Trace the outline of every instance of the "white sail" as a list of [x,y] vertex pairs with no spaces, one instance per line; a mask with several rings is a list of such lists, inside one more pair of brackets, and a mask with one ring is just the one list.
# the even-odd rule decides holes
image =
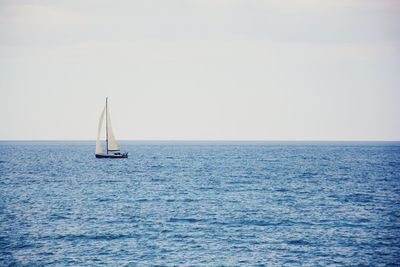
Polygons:
[[111,118],[109,112],[109,108],[107,108],[107,117],[108,141],[108,150],[112,151],[116,151],[120,150],[119,146],[116,140],[112,129]]
[[100,116],[98,126],[98,133],[96,143],[96,154],[101,154],[103,151],[102,144],[101,146],[100,138],[102,129],[103,119],[104,121],[105,108],[104,108]]
[[[115,138],[112,128],[111,119],[109,109],[107,103],[107,97],[106,99],[106,103],[105,107],[102,111],[101,115],[99,119],[98,129],[98,133],[96,143],[96,158],[128,158],[128,153],[123,153],[119,152],[120,148]],[[106,120],[105,130],[106,134],[105,138],[106,148],[105,150],[102,145],[104,141],[103,134],[104,132],[103,121]],[[103,118],[105,114],[106,118]]]

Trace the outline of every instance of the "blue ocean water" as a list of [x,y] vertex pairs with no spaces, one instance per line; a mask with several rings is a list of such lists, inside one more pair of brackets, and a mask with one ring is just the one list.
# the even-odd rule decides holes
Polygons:
[[129,159],[95,159],[93,142],[0,142],[0,266],[89,265],[133,266],[140,265],[265,265],[274,266],[376,265],[397,266],[400,262],[400,142],[160,142],[126,142],[121,145],[131,153]]

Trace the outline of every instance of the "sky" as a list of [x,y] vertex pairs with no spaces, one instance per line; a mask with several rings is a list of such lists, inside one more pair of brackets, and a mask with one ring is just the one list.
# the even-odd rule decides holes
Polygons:
[[135,140],[400,140],[400,1],[394,0],[170,0],[135,0],[129,1],[75,0],[8,1],[0,0],[0,140],[95,140],[97,133],[97,122],[107,96],[116,139]]

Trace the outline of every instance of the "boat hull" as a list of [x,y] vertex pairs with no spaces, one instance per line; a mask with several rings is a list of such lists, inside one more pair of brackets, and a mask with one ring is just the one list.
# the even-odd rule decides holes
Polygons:
[[95,154],[96,158],[128,158],[128,153],[121,153],[119,154]]

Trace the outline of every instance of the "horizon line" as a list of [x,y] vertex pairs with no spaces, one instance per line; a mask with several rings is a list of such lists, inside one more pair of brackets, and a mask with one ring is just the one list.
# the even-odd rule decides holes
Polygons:
[[[396,140],[382,139],[118,139],[119,142],[131,141],[140,142],[400,142],[400,139]],[[0,142],[19,142],[17,141],[26,142],[44,142],[48,141],[61,142],[87,142],[91,141],[96,142],[96,139],[0,139]]]

